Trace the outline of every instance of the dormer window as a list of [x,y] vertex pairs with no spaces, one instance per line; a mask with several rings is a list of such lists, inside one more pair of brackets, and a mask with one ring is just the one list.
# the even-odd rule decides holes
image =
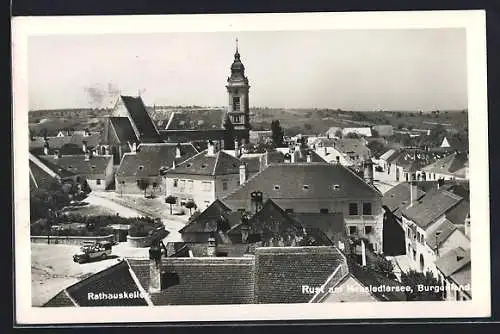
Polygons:
[[280,186],[278,185],[274,185],[274,190],[280,190]]
[[309,188],[309,185],[303,185],[303,190],[309,190],[310,186]]
[[145,168],[143,167],[145,166],[141,165],[137,168],[141,171]]
[[336,184],[335,183],[332,187],[333,190],[336,191],[340,190],[340,185]]
[[205,168],[208,166],[206,164],[201,164],[203,165],[200,167]]
[[191,162],[190,164],[189,162],[186,166],[187,168],[188,166],[188,168],[192,166]]

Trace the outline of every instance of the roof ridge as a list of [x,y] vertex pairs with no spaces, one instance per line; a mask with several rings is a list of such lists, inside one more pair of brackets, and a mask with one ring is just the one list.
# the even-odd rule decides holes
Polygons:
[[[208,150],[204,150],[200,152],[199,152],[191,157],[185,160],[180,163],[179,164],[176,168],[181,167],[183,165],[196,158],[207,151]],[[174,170],[176,169],[169,169],[169,171],[172,170],[176,171]]]
[[270,164],[266,166],[265,167],[265,168],[259,171],[252,176],[248,178],[246,182],[238,187],[234,189],[221,199],[225,199],[232,195],[241,189],[246,186],[253,180],[258,176],[260,175],[269,168],[272,167],[279,165],[277,164]]

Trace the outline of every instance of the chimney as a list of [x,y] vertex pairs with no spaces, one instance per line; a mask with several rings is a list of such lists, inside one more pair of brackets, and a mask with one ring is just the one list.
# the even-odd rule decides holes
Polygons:
[[240,181],[240,185],[243,185],[247,180],[247,171],[246,164],[242,162],[239,167],[239,173]]
[[328,155],[327,148],[325,145],[324,150],[324,154],[325,156]]
[[418,195],[418,188],[414,178],[414,174],[412,174],[410,184],[410,206],[411,206],[417,201]]
[[150,269],[149,278],[149,292],[152,293],[161,291],[161,250],[159,245],[156,243],[150,247],[149,252],[149,265]]
[[175,169],[176,167],[176,165],[175,158],[172,162],[172,169]]
[[46,143],[43,148],[44,155],[49,155],[49,148],[48,143]]
[[295,163],[296,161],[296,153],[297,155],[296,151],[294,151],[290,154],[291,158],[290,162],[292,163]]
[[87,152],[87,141],[85,140],[83,141],[82,142],[82,148],[83,152]]
[[364,172],[364,178],[365,182],[369,184],[373,184],[373,163],[371,159],[369,158],[368,158],[363,162]]
[[249,229],[248,225],[244,224],[242,224],[241,227],[241,234],[242,242],[243,244],[247,243],[248,239]]
[[178,143],[176,146],[175,155],[175,159],[177,159],[181,158],[181,145]]
[[211,235],[208,239],[207,251],[207,255],[210,257],[215,257],[216,255],[216,250],[217,244],[216,246],[216,241],[215,237]]
[[312,161],[312,156],[310,152],[307,152],[306,157],[306,161],[309,163],[313,162]]
[[241,156],[241,151],[239,146],[239,142],[237,138],[234,141],[234,145],[235,157],[238,158]]
[[213,142],[212,141],[208,141],[207,156],[213,156],[215,153],[215,146]]
[[85,152],[85,161],[89,161],[90,159],[90,154],[91,156],[90,152],[86,151],[88,152]]
[[136,151],[137,153],[137,144],[134,142],[133,144],[132,142],[131,151],[135,153]]

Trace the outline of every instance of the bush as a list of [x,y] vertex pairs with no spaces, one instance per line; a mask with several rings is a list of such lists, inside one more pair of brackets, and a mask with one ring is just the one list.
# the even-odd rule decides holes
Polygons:
[[144,237],[148,236],[150,232],[160,227],[164,227],[161,221],[156,221],[150,218],[145,218],[147,219],[139,219],[131,223],[129,230],[129,235],[132,237]]

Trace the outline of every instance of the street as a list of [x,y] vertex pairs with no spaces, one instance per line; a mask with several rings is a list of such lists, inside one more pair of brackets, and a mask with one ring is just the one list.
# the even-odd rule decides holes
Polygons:
[[47,244],[43,244],[31,243],[31,276],[32,288],[31,293],[33,306],[41,306],[63,289],[91,275],[111,266],[117,262],[117,259],[125,257],[136,257],[147,258],[148,254],[148,248],[132,248],[125,242],[112,247],[112,254],[108,259],[81,264],[73,262],[72,256],[79,251],[80,247],[75,245]]

